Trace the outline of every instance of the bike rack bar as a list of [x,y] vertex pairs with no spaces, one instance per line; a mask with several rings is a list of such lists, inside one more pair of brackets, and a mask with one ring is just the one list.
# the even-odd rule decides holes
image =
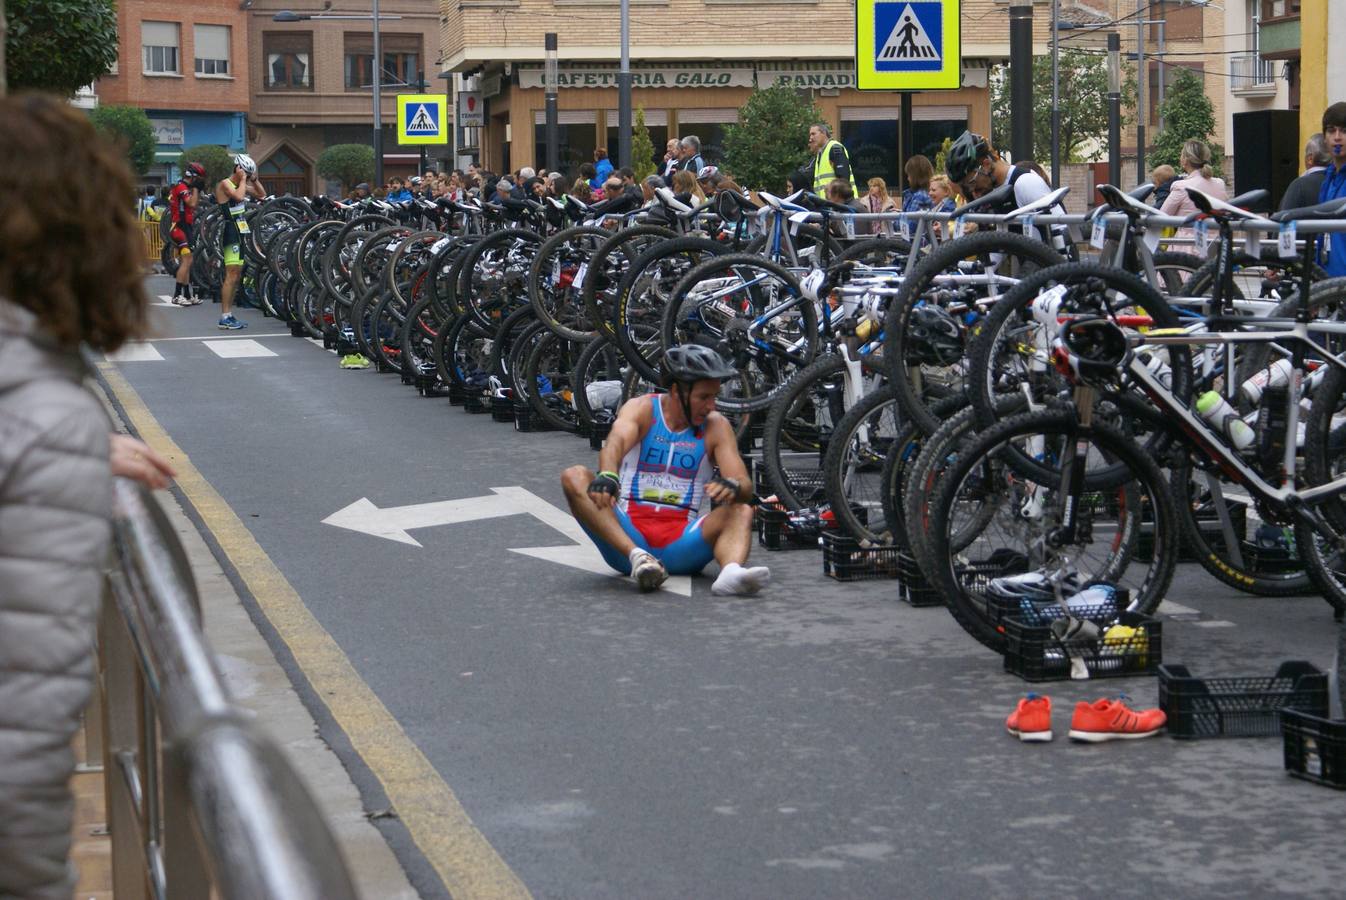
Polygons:
[[116,478],[114,531],[116,564],[107,577],[107,595],[99,628],[99,658],[104,704],[104,771],[109,829],[112,833],[114,890],[119,896],[182,900],[354,900],[357,896],[339,847],[311,795],[278,747],[231,700],[203,635],[199,603],[187,558],[162,509],[142,487]]

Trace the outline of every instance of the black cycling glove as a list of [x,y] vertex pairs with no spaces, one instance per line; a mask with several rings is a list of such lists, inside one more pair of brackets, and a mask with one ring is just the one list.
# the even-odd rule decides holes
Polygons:
[[709,484],[717,484],[728,488],[732,493],[734,500],[739,496],[740,488],[739,482],[735,479],[717,475],[709,481]]
[[619,493],[621,485],[620,479],[614,472],[600,472],[593,480],[587,489],[589,493],[604,493],[616,498]]

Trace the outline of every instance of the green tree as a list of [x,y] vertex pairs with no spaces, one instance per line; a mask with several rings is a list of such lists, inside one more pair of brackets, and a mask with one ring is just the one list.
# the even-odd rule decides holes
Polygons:
[[51,90],[68,96],[108,72],[117,58],[118,37],[114,0],[5,0],[4,9],[7,25],[5,37],[5,71],[10,90],[29,89]]
[[1215,119],[1212,103],[1206,95],[1201,77],[1190,69],[1178,68],[1176,75],[1166,89],[1164,102],[1158,111],[1166,126],[1156,135],[1149,161],[1152,166],[1167,164],[1180,171],[1181,147],[1189,140],[1199,140],[1208,144],[1211,151],[1211,166],[1217,176],[1222,173],[1223,148],[1211,140],[1215,132]]
[[[1058,89],[1060,116],[1060,158],[1063,163],[1098,161],[1106,155],[1108,126],[1108,79],[1106,57],[1102,54],[1079,50],[1062,50],[1059,56],[1058,73]],[[1051,56],[1035,56],[1033,63],[1033,96],[1036,102],[1034,112],[1033,158],[1046,167],[1051,157]],[[1009,67],[997,67],[991,79],[992,141],[998,150],[1010,150],[1011,115]],[[1122,86],[1123,126],[1128,123],[1126,110],[1135,108],[1136,86],[1133,68],[1125,67]]]
[[351,190],[355,184],[372,181],[374,174],[374,153],[370,146],[362,144],[338,144],[327,148],[320,154],[315,165],[316,173],[325,178],[340,181],[346,191]]
[[645,122],[645,115],[643,106],[637,106],[635,114],[635,119],[632,130],[631,153],[631,166],[635,173],[638,184],[646,177],[655,173],[656,169],[654,156],[655,152],[649,130]]
[[145,173],[154,163],[156,144],[154,131],[148,117],[143,110],[137,107],[118,105],[99,106],[89,112],[90,121],[98,131],[118,145],[126,155],[133,173],[137,175]]
[[758,189],[781,190],[787,177],[810,158],[807,143],[809,126],[821,119],[821,114],[815,105],[800,92],[786,85],[777,85],[753,93],[738,112],[738,124],[726,126],[724,141],[725,159],[724,166],[742,186]]
[[233,174],[233,153],[219,144],[194,145],[184,150],[178,160],[178,171],[183,171],[189,162],[198,162],[205,167],[207,189],[212,190],[219,181]]

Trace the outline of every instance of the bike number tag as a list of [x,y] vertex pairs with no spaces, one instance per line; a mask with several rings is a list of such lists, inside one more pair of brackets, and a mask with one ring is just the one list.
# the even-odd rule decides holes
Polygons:
[[577,288],[582,288],[587,271],[587,262],[581,264],[578,268],[572,283],[573,286]]
[[1032,214],[1027,214],[1022,219],[1022,223],[1025,236],[1035,240],[1039,240],[1040,236],[1034,224],[1036,217]]
[[1104,249],[1106,237],[1106,226],[1102,218],[1095,220],[1092,229],[1090,243],[1091,247],[1100,251]]
[[1294,258],[1296,254],[1296,227],[1294,222],[1281,223],[1278,239],[1278,255],[1282,258]]
[[433,244],[430,249],[431,254],[437,254],[442,250],[450,243],[451,239],[450,237],[444,237]]
[[1207,255],[1209,247],[1208,225],[1206,221],[1201,220],[1195,223],[1195,239],[1194,250],[1198,255],[1203,257]]
[[855,223],[855,214],[843,214],[842,221],[844,233],[847,238],[853,238],[856,236]]
[[1162,236],[1162,229],[1153,226],[1147,227],[1143,237],[1143,241],[1148,250],[1152,253],[1156,252],[1160,243]]
[[793,237],[798,234],[799,225],[807,221],[809,214],[808,212],[800,212],[793,215],[788,218],[791,224],[790,233]]
[[1261,232],[1251,228],[1245,235],[1245,252],[1255,259],[1260,259],[1261,253],[1261,240],[1262,236]]
[[953,221],[953,239],[959,239],[964,236],[965,228],[964,218],[960,217]]
[[899,217],[899,227],[901,236],[905,239],[910,239],[910,222],[907,216],[904,214]]

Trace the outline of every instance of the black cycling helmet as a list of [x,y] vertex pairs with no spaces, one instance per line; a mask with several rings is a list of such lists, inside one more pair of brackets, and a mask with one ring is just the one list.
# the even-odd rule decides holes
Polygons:
[[913,308],[908,324],[906,358],[909,363],[930,365],[943,367],[952,365],[960,360],[964,354],[962,330],[952,315],[940,307],[927,304]]
[[705,379],[723,380],[737,375],[737,371],[719,352],[710,347],[698,344],[686,344],[670,348],[665,354],[661,365],[665,387],[675,383],[692,383]]
[[948,176],[953,183],[960,184],[977,168],[979,159],[990,155],[990,146],[983,137],[970,131],[966,131],[952,143],[946,155],[946,169]]
[[1122,367],[1131,351],[1126,336],[1117,324],[1103,317],[1087,317],[1073,320],[1062,326],[1060,337],[1069,367],[1077,379],[1086,384],[1110,384],[1119,380]]

